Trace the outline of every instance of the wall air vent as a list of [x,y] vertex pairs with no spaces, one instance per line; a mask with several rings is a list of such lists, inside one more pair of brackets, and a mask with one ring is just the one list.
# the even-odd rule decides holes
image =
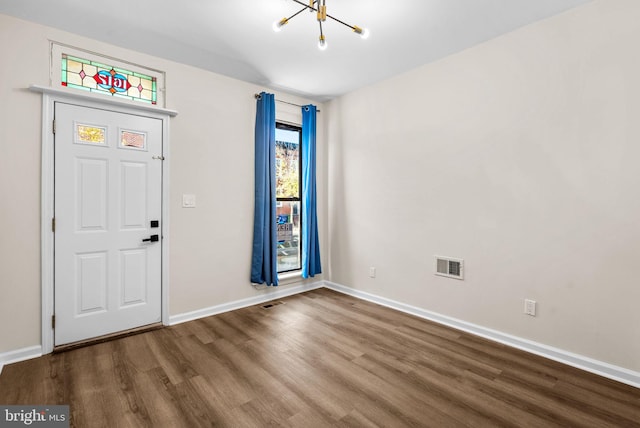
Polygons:
[[464,276],[464,260],[447,257],[439,256],[435,256],[436,264],[435,268],[436,268],[435,274],[441,276],[463,280]]

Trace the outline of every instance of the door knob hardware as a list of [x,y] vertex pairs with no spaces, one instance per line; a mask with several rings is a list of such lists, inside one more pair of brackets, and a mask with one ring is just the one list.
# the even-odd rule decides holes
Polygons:
[[165,157],[163,156],[153,156],[152,159],[157,160],[165,160]]
[[159,235],[151,235],[150,237],[146,239],[142,239],[142,242],[158,242],[159,240]]

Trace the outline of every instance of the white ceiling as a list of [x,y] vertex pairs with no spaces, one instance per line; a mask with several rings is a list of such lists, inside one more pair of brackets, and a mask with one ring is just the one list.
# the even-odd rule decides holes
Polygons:
[[329,20],[323,25],[329,49],[321,51],[317,48],[318,26],[314,13],[302,12],[277,34],[272,29],[272,22],[294,13],[302,7],[290,0],[111,0],[102,2],[74,0],[0,0],[0,12],[124,47],[209,70],[274,89],[280,89],[316,100],[323,101],[449,55],[520,27],[556,14],[592,0],[326,0],[328,13],[350,24],[368,28],[371,36],[364,41],[345,26]]

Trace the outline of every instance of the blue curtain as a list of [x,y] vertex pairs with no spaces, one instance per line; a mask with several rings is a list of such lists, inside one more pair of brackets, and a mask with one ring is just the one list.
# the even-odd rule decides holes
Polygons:
[[257,100],[255,135],[255,190],[254,229],[251,271],[251,282],[259,284],[278,285],[277,262],[276,209],[275,147],[275,95],[262,92]]
[[317,224],[316,189],[316,107],[313,105],[302,106],[302,229],[302,278],[312,277],[316,274],[321,273],[321,266]]

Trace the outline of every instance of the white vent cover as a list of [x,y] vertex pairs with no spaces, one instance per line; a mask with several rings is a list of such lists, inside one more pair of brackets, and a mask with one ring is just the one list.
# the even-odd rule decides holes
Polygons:
[[447,257],[439,256],[435,256],[436,263],[435,270],[436,275],[448,277],[462,280],[464,277],[464,260]]

